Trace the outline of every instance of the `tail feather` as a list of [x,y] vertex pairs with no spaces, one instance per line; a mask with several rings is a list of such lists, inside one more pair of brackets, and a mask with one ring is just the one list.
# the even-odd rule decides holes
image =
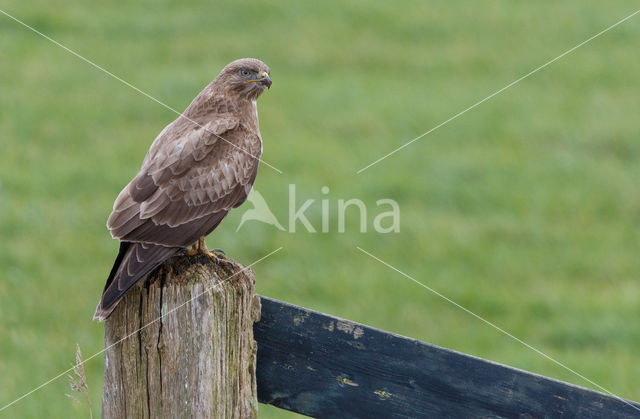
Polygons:
[[103,322],[113,311],[119,302],[130,288],[134,286],[137,282],[158,267],[166,260],[173,256],[182,249],[179,247],[167,247],[159,245],[141,243],[121,242],[119,251],[103,291],[102,297],[97,307],[93,318]]

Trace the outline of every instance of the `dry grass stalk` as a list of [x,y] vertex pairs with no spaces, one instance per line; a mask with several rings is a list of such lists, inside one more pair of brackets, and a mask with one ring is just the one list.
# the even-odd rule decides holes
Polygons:
[[[90,419],[93,419],[92,410],[92,405],[88,385],[83,364],[82,355],[79,345],[77,345],[76,356],[76,363],[73,369],[74,375],[68,374],[72,391],[84,394],[87,400],[89,409],[89,415]],[[66,394],[67,397],[79,403],[80,402],[77,398],[70,394]]]

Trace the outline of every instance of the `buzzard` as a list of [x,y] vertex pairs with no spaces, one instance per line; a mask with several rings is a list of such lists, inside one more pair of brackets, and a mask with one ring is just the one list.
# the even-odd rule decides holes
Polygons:
[[269,67],[258,59],[246,58],[231,62],[220,73],[191,103],[179,117],[162,130],[150,147],[139,172],[117,197],[107,223],[112,237],[120,240],[120,248],[93,318],[102,321],[107,318],[129,289],[166,260],[192,245],[191,253],[203,253],[217,260],[216,252],[206,249],[204,237],[213,231],[231,210],[245,201],[256,178],[262,147],[258,118],[256,100],[271,84]]

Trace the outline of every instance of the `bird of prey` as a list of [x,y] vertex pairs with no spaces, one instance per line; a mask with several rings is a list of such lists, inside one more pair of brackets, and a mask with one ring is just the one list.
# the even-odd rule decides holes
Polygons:
[[200,92],[183,113],[159,133],[145,157],[139,172],[117,197],[107,223],[112,237],[120,240],[120,248],[93,318],[102,321],[108,317],[129,289],[169,258],[192,245],[191,253],[203,253],[217,260],[216,252],[206,249],[204,238],[216,228],[232,208],[238,207],[245,201],[256,178],[262,147],[258,118],[256,100],[272,84],[268,66],[258,59],[246,58],[229,63],[213,81]]

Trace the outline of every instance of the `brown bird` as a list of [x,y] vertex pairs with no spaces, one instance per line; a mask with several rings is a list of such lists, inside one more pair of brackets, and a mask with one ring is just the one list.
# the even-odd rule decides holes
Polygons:
[[213,231],[230,211],[244,202],[256,178],[262,147],[258,118],[256,100],[272,84],[267,66],[261,60],[246,58],[229,63],[212,82],[195,98],[182,115],[162,130],[151,146],[137,175],[119,194],[107,222],[112,237],[120,240],[120,248],[93,318],[102,321],[108,317],[129,289],[169,258],[193,244],[192,253],[203,253],[217,260],[217,255],[206,248],[204,237]]

